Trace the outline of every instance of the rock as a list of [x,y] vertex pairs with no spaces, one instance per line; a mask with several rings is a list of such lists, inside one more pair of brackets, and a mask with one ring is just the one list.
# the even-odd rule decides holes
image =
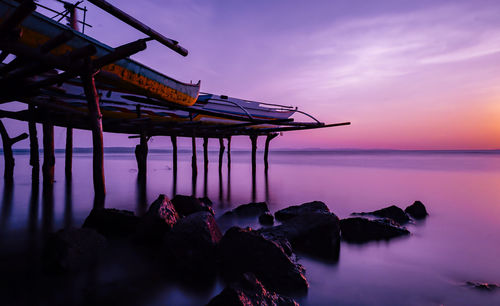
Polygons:
[[227,279],[235,279],[240,275],[247,272],[252,272],[261,280],[265,287],[278,292],[304,292],[308,289],[308,284],[304,274],[304,270],[302,266],[296,263],[288,256],[283,248],[276,242],[265,238],[258,232],[249,228],[244,229],[236,227],[231,227],[225,234],[221,240],[218,249],[218,263],[221,269],[222,275]]
[[218,295],[211,300],[206,306],[234,306],[266,305],[287,306],[298,306],[298,304],[292,299],[288,297],[282,296],[274,292],[266,290],[260,281],[251,273],[245,273],[238,281],[233,283],[228,286]]
[[157,242],[162,240],[166,232],[170,231],[180,218],[172,203],[165,195],[161,194],[151,205],[147,213],[142,217],[137,229],[138,234],[136,239],[148,242]]
[[140,219],[131,211],[114,209],[93,209],[89,215],[84,221],[83,228],[90,228],[94,229],[101,234],[107,237],[125,237],[135,233]]
[[259,223],[263,225],[273,225],[274,223],[274,219],[273,215],[268,212],[264,213],[259,216]]
[[64,229],[50,235],[44,250],[44,262],[46,267],[49,272],[63,273],[81,271],[87,269],[98,261],[100,254],[106,245],[106,239],[102,235],[91,229],[81,229],[71,228],[69,229]]
[[251,203],[240,205],[234,209],[232,211],[233,214],[239,217],[256,217],[264,213],[269,212],[268,205],[264,202],[260,202],[256,203]]
[[323,212],[330,213],[329,208],[322,202],[318,201],[314,201],[299,205],[291,206],[276,212],[275,215],[276,220],[280,221],[284,221],[305,213],[319,212]]
[[300,251],[304,253],[328,259],[338,260],[340,244],[340,228],[339,219],[334,213],[326,212],[307,212],[290,219],[284,221],[282,225],[260,229],[261,233],[266,237],[273,240],[277,238],[286,238],[291,244],[294,250]]
[[427,211],[425,207],[421,201],[415,201],[412,205],[408,206],[405,210],[406,213],[415,219],[423,219],[428,215]]
[[178,221],[166,236],[165,243],[168,253],[174,260],[179,269],[190,274],[202,274],[200,275],[210,274],[215,272],[215,248],[223,236],[212,214],[204,211],[194,213]]
[[372,215],[378,217],[385,218],[389,218],[401,224],[406,223],[410,220],[409,218],[404,211],[400,208],[394,205],[390,206],[382,209],[370,212],[354,213],[352,214],[355,215]]
[[467,285],[475,289],[487,291],[492,291],[498,289],[500,289],[500,285],[492,283],[488,283],[476,282],[467,281],[466,284]]
[[386,240],[400,236],[409,235],[410,233],[406,228],[402,227],[391,219],[377,220],[370,220],[359,217],[349,218],[340,220],[341,234],[343,240],[351,242],[365,242],[373,240]]
[[201,200],[193,196],[177,195],[172,199],[173,205],[178,213],[183,216],[187,216],[193,213],[203,211],[207,211],[214,215],[214,212],[210,205],[206,204],[212,201],[203,198]]

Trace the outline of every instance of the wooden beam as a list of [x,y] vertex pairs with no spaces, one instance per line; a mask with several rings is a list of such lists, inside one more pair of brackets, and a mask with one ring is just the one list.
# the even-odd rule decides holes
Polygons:
[[102,115],[100,111],[99,100],[99,96],[95,85],[94,74],[91,60],[88,57],[85,61],[85,71],[81,76],[86,97],[88,104],[90,124],[90,128],[92,132],[93,148],[93,172],[94,190],[97,197],[102,197],[106,194],[103,159],[103,138]]
[[272,134],[268,134],[266,138],[265,147],[264,158],[265,170],[267,173],[268,167],[268,159],[269,147],[270,141],[279,135],[278,133],[270,133]]
[[4,36],[8,32],[12,30],[18,26],[27,17],[36,9],[36,5],[34,1],[23,1],[14,11],[11,15],[8,16],[5,20],[0,26],[0,37]]

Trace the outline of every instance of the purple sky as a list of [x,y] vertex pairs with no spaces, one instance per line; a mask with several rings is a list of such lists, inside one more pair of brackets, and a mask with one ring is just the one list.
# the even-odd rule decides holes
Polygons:
[[[273,141],[272,148],[385,148],[408,149],[500,149],[500,6],[497,1],[193,1],[114,1],[112,3],[169,37],[177,40],[191,52],[185,58],[154,42],[148,43],[148,49],[134,58],[180,81],[201,80],[202,91],[296,106],[328,123],[351,121],[353,126],[287,133]],[[144,36],[88,3],[88,22],[94,26],[86,33],[112,46],[117,46]],[[137,140],[129,140],[124,136],[105,134],[105,146],[133,146]],[[91,137],[89,132],[75,132],[75,146],[90,146]],[[150,146],[169,148],[169,138],[156,137]],[[56,129],[56,147],[64,147],[64,130]],[[249,139],[243,138],[234,141],[236,147],[249,148]],[[8,129],[19,132],[22,127],[9,121]],[[28,147],[27,140],[17,147]],[[41,1],[53,5],[54,1]],[[296,120],[306,119],[297,115]]]

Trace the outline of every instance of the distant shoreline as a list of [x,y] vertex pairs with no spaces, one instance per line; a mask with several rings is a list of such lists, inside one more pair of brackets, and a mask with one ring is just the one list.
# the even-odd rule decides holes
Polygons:
[[[411,150],[389,149],[271,149],[270,152],[277,154],[348,154],[491,154],[493,155],[500,154],[500,149],[482,150],[460,150],[456,149],[452,150]],[[135,148],[131,147],[104,147],[104,153],[109,154],[134,154]],[[74,148],[72,153],[92,153],[92,148]],[[149,153],[172,153],[172,149],[149,149]],[[29,149],[13,149],[14,154],[19,155],[29,154]],[[250,153],[252,150],[238,149],[233,149],[230,153]],[[179,149],[178,153],[191,153],[191,149]],[[65,149],[56,149],[55,153],[65,153]],[[218,150],[208,150],[212,153],[218,153]],[[3,154],[3,149],[0,149],[0,154]],[[263,149],[257,152],[262,153]],[[39,153],[43,152],[42,148]],[[196,151],[201,152],[201,150]]]

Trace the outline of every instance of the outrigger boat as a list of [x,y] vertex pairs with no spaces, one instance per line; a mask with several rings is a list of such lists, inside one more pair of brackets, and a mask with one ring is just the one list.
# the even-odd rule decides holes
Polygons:
[[[101,72],[95,78],[105,84],[111,85],[134,94],[142,95],[182,106],[190,106],[196,103],[200,88],[200,81],[196,84],[183,83],[154,70],[127,57],[101,68]],[[62,55],[90,44],[96,48],[96,57],[101,57],[114,51],[114,49],[88,36],[70,28],[37,12],[33,12],[21,23],[22,35],[18,42],[32,48],[36,48],[65,31],[72,31],[74,38],[50,52],[54,55]],[[9,0],[0,0],[0,24],[20,5],[15,1]],[[176,42],[171,40],[172,44],[176,46],[182,55],[187,55],[187,51],[179,46]],[[103,1],[90,1],[101,3]]]

